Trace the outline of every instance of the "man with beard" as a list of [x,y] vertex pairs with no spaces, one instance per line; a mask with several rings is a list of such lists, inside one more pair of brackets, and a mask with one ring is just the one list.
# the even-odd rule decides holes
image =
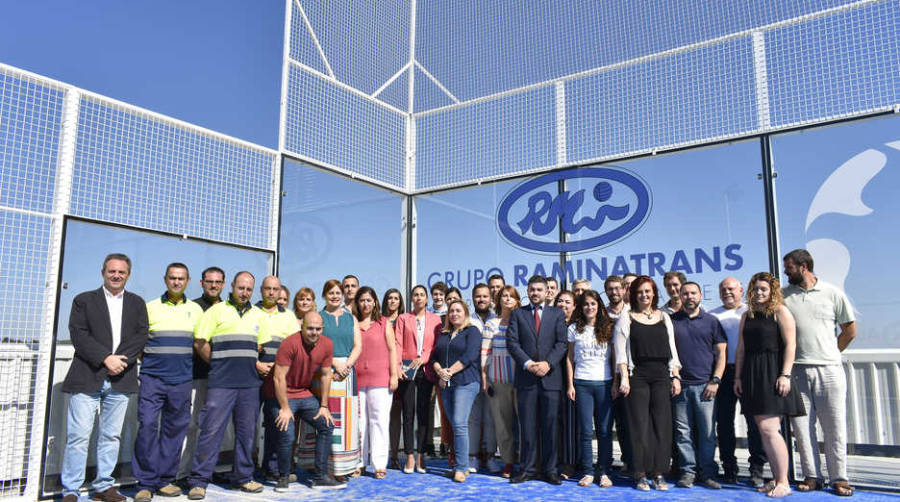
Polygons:
[[795,376],[792,380],[801,396],[807,415],[791,418],[800,456],[804,481],[798,484],[798,491],[811,491],[819,488],[823,480],[821,469],[815,420],[821,421],[829,480],[838,495],[849,496],[854,492],[847,479],[846,414],[846,379],[841,361],[841,353],[855,337],[857,329],[852,306],[844,293],[840,289],[817,278],[813,273],[814,265],[813,258],[807,250],[796,249],[784,256],[784,271],[790,284],[783,289],[784,303],[794,316],[796,323],[796,356],[793,368]]
[[[482,469],[489,468],[493,472],[499,472],[502,468],[494,462],[489,462],[497,448],[493,420],[484,391],[480,391],[476,397],[471,410],[468,424],[470,451],[472,455],[478,454],[479,460],[478,464]],[[482,333],[486,322],[498,316],[491,310],[491,302],[490,287],[483,283],[479,283],[474,286],[472,293],[473,312],[471,316],[471,324],[477,327]],[[475,472],[475,463],[470,460],[469,465],[470,472]]]
[[[720,322],[726,334],[727,340],[727,359],[724,373],[716,398],[716,421],[719,457],[723,465],[724,483],[733,484],[737,482],[738,467],[735,455],[735,436],[734,423],[736,406],[738,399],[733,390],[735,374],[735,356],[737,348],[742,315],[747,311],[747,305],[742,302],[743,288],[740,282],[736,278],[730,277],[723,280],[719,285],[719,292],[722,305],[710,311]],[[752,417],[745,417],[748,434],[750,482],[755,488],[761,488],[764,483],[762,471],[767,460],[763,447],[759,431]]]
[[[630,471],[631,459],[631,451],[625,397],[617,394],[618,384],[617,382],[612,386],[616,392],[613,398],[613,409],[616,433],[621,453],[621,460],[623,464],[623,474],[627,475]],[[627,289],[621,276],[611,275],[604,282],[604,289],[608,302],[606,309],[608,315],[614,322],[627,313],[631,309],[625,300]]]
[[243,271],[234,276],[231,294],[227,300],[216,304],[204,313],[194,331],[194,348],[210,366],[207,398],[200,415],[200,431],[188,483],[191,488],[188,495],[189,500],[203,500],[206,495],[206,488],[212,476],[227,423],[234,423],[234,459],[230,481],[232,485],[247,493],[260,493],[264,487],[253,479],[253,461],[251,453],[259,411],[259,393],[261,371],[266,367],[257,360],[262,346],[269,341],[266,314],[250,303],[255,281],[251,272]]
[[[522,483],[537,478],[541,468],[544,480],[553,485],[560,485],[561,481],[557,469],[557,440],[559,403],[563,388],[561,364],[567,349],[567,336],[564,313],[561,309],[544,305],[547,285],[544,277],[536,275],[528,280],[529,305],[518,308],[512,312],[507,329],[507,345],[516,365],[515,382],[521,434],[521,453],[520,472],[509,479],[512,484]],[[541,456],[539,469],[538,459],[539,451]]]
[[[190,424],[187,433],[177,476],[177,484],[187,487],[186,479],[190,472],[197,443],[199,416],[205,402],[208,389],[208,382],[209,364],[199,356],[195,348],[193,355],[192,407]],[[202,295],[193,300],[204,312],[222,300],[220,296],[225,284],[225,274],[223,270],[215,265],[205,269],[201,275],[201,281]],[[226,436],[232,434],[226,432]]]
[[[312,489],[343,489],[347,484],[336,481],[328,472],[328,455],[330,451],[334,422],[327,404],[332,375],[333,342],[323,335],[323,320],[319,313],[312,311],[304,316],[301,333],[291,335],[281,343],[276,355],[272,381],[274,398],[267,399],[267,404],[274,413],[277,435],[277,460],[279,477],[275,489],[276,493],[288,490],[290,480],[292,447],[296,436],[295,425],[297,420],[302,420],[313,427],[316,432],[315,462],[316,473],[311,483]],[[319,371],[320,391],[318,397],[312,393],[311,388],[315,373]]]
[[[677,352],[682,365],[680,374],[683,392],[672,398],[673,419],[680,466],[682,473],[677,486],[684,488],[691,488],[699,474],[699,484],[707,488],[718,489],[722,487],[716,480],[718,469],[714,459],[716,443],[713,421],[714,415],[714,399],[719,389],[726,362],[727,338],[717,318],[701,309],[702,291],[700,285],[694,282],[686,282],[681,287],[681,310],[672,316]],[[691,438],[696,433],[696,441]]]

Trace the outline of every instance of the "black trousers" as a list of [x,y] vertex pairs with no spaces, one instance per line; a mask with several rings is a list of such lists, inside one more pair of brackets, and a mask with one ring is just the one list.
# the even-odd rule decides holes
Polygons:
[[632,448],[633,471],[636,477],[648,474],[652,476],[661,475],[668,471],[671,457],[672,429],[671,399],[670,395],[671,383],[666,363],[655,362],[643,364],[636,364],[630,380],[631,390],[626,400],[630,422],[629,432]]
[[402,426],[404,451],[407,455],[417,453],[425,453],[426,443],[431,438],[427,437],[429,406],[433,384],[425,377],[423,369],[419,368],[416,373],[414,379],[401,381],[398,386],[398,392],[401,396]]
[[390,412],[389,423],[389,465],[397,459],[397,454],[399,447],[402,424],[401,414],[402,408],[402,397],[399,391],[399,383],[398,385],[398,391],[393,394],[392,404]]
[[627,408],[627,398],[620,396],[613,401],[613,406],[616,434],[620,448],[622,464],[630,470],[632,467],[632,463],[631,444],[629,434],[629,422]]

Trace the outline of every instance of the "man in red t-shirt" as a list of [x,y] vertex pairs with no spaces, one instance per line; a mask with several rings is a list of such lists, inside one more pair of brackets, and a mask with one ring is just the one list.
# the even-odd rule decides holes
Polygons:
[[[311,487],[317,489],[341,489],[346,487],[346,483],[340,483],[328,474],[327,460],[331,447],[333,428],[333,420],[327,405],[332,374],[333,342],[328,338],[322,336],[323,321],[320,315],[314,311],[304,316],[300,334],[291,335],[283,341],[276,355],[272,388],[264,389],[272,417],[276,415],[275,424],[279,432],[278,441],[278,456],[279,478],[274,490],[284,491],[288,490],[292,447],[295,436],[295,419],[301,419],[316,429],[316,445],[315,462],[318,473],[311,483]],[[311,392],[310,387],[316,371],[320,371],[320,393],[318,397]]]

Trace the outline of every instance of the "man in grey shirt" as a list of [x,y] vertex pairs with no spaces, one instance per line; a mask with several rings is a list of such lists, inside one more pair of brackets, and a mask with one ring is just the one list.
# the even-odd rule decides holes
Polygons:
[[824,434],[824,445],[829,481],[838,495],[849,496],[854,492],[847,479],[846,406],[847,386],[840,355],[856,336],[856,326],[852,306],[844,293],[840,289],[817,278],[813,272],[813,258],[805,249],[796,249],[784,256],[784,271],[790,284],[783,289],[784,303],[795,317],[797,347],[794,367],[796,387],[802,398],[808,415],[792,418],[804,479],[798,486],[799,491],[811,491],[819,488],[823,481],[816,435],[816,420],[818,419]]

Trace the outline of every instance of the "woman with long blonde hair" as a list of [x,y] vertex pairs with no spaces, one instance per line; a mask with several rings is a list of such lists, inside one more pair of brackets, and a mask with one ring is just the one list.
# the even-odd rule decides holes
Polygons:
[[760,490],[770,497],[783,497],[791,494],[787,476],[788,450],[780,431],[781,416],[804,416],[805,410],[799,394],[793,389],[791,372],[794,360],[796,344],[795,318],[784,304],[779,281],[771,274],[762,272],[754,275],[749,282],[747,295],[748,311],[743,314],[735,363],[734,393],[741,398],[741,407],[744,414],[752,417],[758,426],[774,479]]

